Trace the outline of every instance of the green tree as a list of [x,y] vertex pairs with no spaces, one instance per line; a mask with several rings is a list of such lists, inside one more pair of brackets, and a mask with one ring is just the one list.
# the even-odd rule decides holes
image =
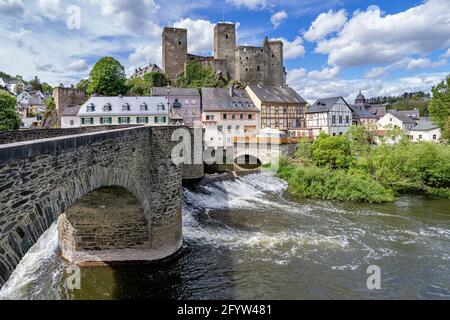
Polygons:
[[155,72],[151,72],[153,73],[146,73],[144,76],[144,80],[146,84],[150,87],[163,87],[167,86],[168,82],[166,77],[164,74]]
[[443,131],[442,135],[443,139],[447,140],[448,143],[450,143],[450,116],[447,120],[445,125]]
[[97,62],[93,68],[90,74],[89,84],[87,90],[87,94],[97,94],[111,96],[115,96],[126,93],[128,89],[126,85],[126,77],[124,67],[115,59],[111,57],[104,57]]
[[40,91],[42,90],[42,86],[40,81],[38,77],[36,75],[35,78],[28,83],[32,86],[32,90],[36,90]]
[[342,168],[348,168],[352,165],[353,161],[352,150],[350,141],[344,136],[339,136],[333,137],[322,133],[313,144],[311,150],[311,156],[314,163],[319,166],[328,166],[333,169]]
[[88,89],[89,83],[89,79],[82,79],[76,84],[75,88],[85,93],[86,94]]
[[41,84],[41,88],[42,92],[51,92],[53,91],[53,87],[47,83],[45,82]]
[[135,77],[127,81],[127,85],[129,88],[129,92],[131,95],[138,96],[146,96],[150,95],[150,91],[151,87],[145,80],[139,77]]
[[15,111],[15,107],[17,102],[15,98],[5,91],[1,90],[0,93],[0,131],[11,131],[19,129],[21,124],[21,120],[19,114]]
[[191,88],[214,87],[222,87],[226,86],[226,82],[217,77],[214,69],[210,66],[205,66],[201,64],[194,60],[189,60],[186,65],[186,71],[184,76],[180,77],[176,80],[176,85],[180,87]]
[[442,129],[443,129],[450,115],[450,74],[447,78],[432,89],[433,97],[429,105],[429,112],[431,116],[436,123]]

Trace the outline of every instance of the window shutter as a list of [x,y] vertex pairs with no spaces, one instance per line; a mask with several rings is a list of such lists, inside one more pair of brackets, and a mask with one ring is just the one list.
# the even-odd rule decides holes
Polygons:
[[131,122],[131,118],[129,116],[127,120],[128,124],[132,123]]
[[166,117],[163,117],[163,122],[165,125],[167,118]]
[[122,122],[122,118],[119,117],[118,119],[118,123],[121,124]]
[[158,123],[158,117],[155,117],[154,120],[155,123]]
[[90,120],[92,126],[94,123],[94,118],[92,118]]
[[149,119],[147,116],[145,119],[145,123],[148,124],[149,123]]
[[83,119],[82,117],[81,121],[82,125],[85,125],[86,122],[84,117]]
[[102,118],[100,118],[100,124],[104,124],[104,119]]

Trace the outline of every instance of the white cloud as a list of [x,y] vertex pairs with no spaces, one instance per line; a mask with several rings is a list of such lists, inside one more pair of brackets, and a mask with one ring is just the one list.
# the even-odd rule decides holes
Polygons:
[[303,45],[303,39],[300,37],[296,37],[296,39],[292,41],[292,42],[284,38],[279,38],[271,39],[272,41],[277,40],[282,41],[284,45],[284,58],[290,60],[288,59],[293,59],[301,57],[305,55],[305,49]]
[[25,9],[22,0],[0,0],[0,12],[6,15],[11,16],[18,16],[23,14]]
[[58,0],[38,0],[37,2],[39,6],[43,11],[45,16],[50,19],[54,20],[61,14],[61,10],[60,1]]
[[282,22],[288,18],[288,14],[283,10],[276,13],[271,16],[271,22],[274,27],[274,28],[278,28],[281,24]]
[[139,66],[147,65],[150,63],[155,63],[162,68],[162,47],[161,43],[153,43],[151,44],[137,47],[135,51],[129,56],[129,61],[132,65],[131,70]]
[[440,56],[443,60],[444,59],[450,58],[450,47],[445,53]]
[[246,7],[250,9],[257,9],[266,7],[267,3],[267,1],[265,0],[227,0],[227,3],[230,3],[234,5],[239,8],[240,7]]
[[89,66],[85,60],[81,59],[74,61],[68,65],[68,69],[72,71],[79,72],[86,71],[89,67]]
[[382,76],[386,75],[391,71],[398,69],[404,69],[409,71],[426,68],[435,68],[443,66],[447,64],[447,60],[443,59],[438,61],[432,61],[428,58],[420,58],[416,59],[412,58],[406,58],[399,61],[389,65],[382,67],[375,67],[371,69],[366,73],[365,78],[378,78]]
[[338,67],[334,67],[332,68],[325,68],[319,71],[317,70],[312,71],[308,73],[308,77],[309,79],[318,80],[327,80],[336,79],[338,76],[340,72],[340,68]]
[[337,36],[331,39],[319,41],[316,49],[316,53],[328,54],[328,61],[329,65],[350,66],[360,66],[364,65],[394,62],[414,54],[424,55],[436,49],[447,48],[450,44],[450,10],[448,10],[448,0],[429,0],[423,4],[400,13],[383,16],[381,10],[375,6],[371,6],[365,11],[357,11],[353,16],[344,26]]
[[174,25],[175,28],[184,28],[188,30],[188,52],[195,54],[200,54],[204,53],[209,54],[213,51],[214,43],[214,24],[209,21],[200,19],[198,20],[193,20],[189,18],[176,22]]
[[304,33],[304,38],[309,41],[316,41],[322,39],[331,33],[339,31],[343,27],[347,20],[347,12],[343,9],[336,12],[330,10],[326,13],[321,14],[313,21],[311,26],[308,31]]

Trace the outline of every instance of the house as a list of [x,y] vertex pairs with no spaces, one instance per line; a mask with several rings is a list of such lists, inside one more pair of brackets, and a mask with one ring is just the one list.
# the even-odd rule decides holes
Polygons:
[[430,142],[434,142],[438,143],[441,139],[441,131],[439,127],[433,122],[431,118],[422,117],[418,122],[416,126],[410,129],[410,136],[412,141],[416,142],[425,141]]
[[202,103],[203,107],[202,122],[205,130],[204,139],[206,148],[210,147],[217,148],[231,146],[233,143],[232,138],[237,136],[250,135],[255,135],[260,129],[261,120],[260,119],[260,111],[255,105],[245,91],[231,87],[229,88],[202,88]]
[[42,115],[45,111],[45,101],[41,92],[32,92],[22,91],[17,97],[17,103],[27,110],[27,117],[32,117],[38,115]]
[[27,117],[28,109],[25,107],[17,103],[15,109],[18,114],[19,114],[21,119],[25,118]]
[[23,91],[23,89],[25,86],[22,80],[11,80],[6,86],[7,90],[11,93],[16,96],[21,92]]
[[[410,130],[416,125],[416,121],[411,118],[403,113],[399,113],[392,111],[388,111],[386,115],[380,119],[377,123],[378,131],[378,137],[385,137],[386,133],[396,128],[402,131],[408,136],[410,137]],[[398,137],[392,137],[390,141],[385,142],[392,143],[398,143]]]
[[303,136],[312,139],[317,138],[322,132],[333,136],[344,135],[353,124],[353,112],[352,110],[343,97],[332,97],[334,98],[321,99],[317,100],[306,113],[306,130],[303,130]]
[[69,106],[64,109],[61,115],[61,128],[65,129],[66,128],[74,128],[81,127],[81,118],[77,116],[81,108],[81,105],[77,106]]
[[299,132],[306,127],[305,116],[307,102],[293,89],[289,87],[273,86],[248,85],[245,90],[255,105],[261,112],[261,128],[269,128],[279,130],[289,134],[292,136],[298,136]]
[[6,87],[7,83],[2,79],[4,78],[0,78],[0,88],[6,89]]
[[364,107],[354,105],[349,107],[352,110],[353,114],[353,124],[356,125],[362,125],[366,126],[375,125],[377,124],[378,118],[376,115],[366,110]]
[[81,122],[81,126],[118,125],[128,124],[135,125],[160,126],[168,125],[169,121],[168,102],[167,98],[163,97],[129,97],[119,96],[117,97],[92,97],[85,103],[81,107],[78,116]]
[[386,106],[378,104],[370,104],[361,91],[360,91],[355,100],[353,107],[357,109],[364,110],[370,113],[375,116],[377,120],[378,120],[385,116],[387,112],[387,110]]
[[180,118],[185,125],[190,127],[201,126],[201,99],[199,89],[180,88],[164,87],[155,87],[151,89],[151,96],[158,97],[165,97],[168,99],[171,113],[171,119]]
[[135,69],[135,71],[132,77],[133,78],[139,77],[143,78],[146,73],[163,73],[162,69],[157,65],[155,64],[150,63],[149,66],[142,68]]

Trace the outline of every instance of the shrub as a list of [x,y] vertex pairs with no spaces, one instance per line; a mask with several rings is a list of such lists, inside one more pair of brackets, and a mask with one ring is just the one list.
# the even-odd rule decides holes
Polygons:
[[351,144],[347,137],[343,136],[339,136],[333,137],[325,134],[321,134],[313,144],[311,148],[311,157],[314,163],[319,166],[328,166],[334,169],[344,168],[348,168],[352,165],[353,161],[352,151]]

